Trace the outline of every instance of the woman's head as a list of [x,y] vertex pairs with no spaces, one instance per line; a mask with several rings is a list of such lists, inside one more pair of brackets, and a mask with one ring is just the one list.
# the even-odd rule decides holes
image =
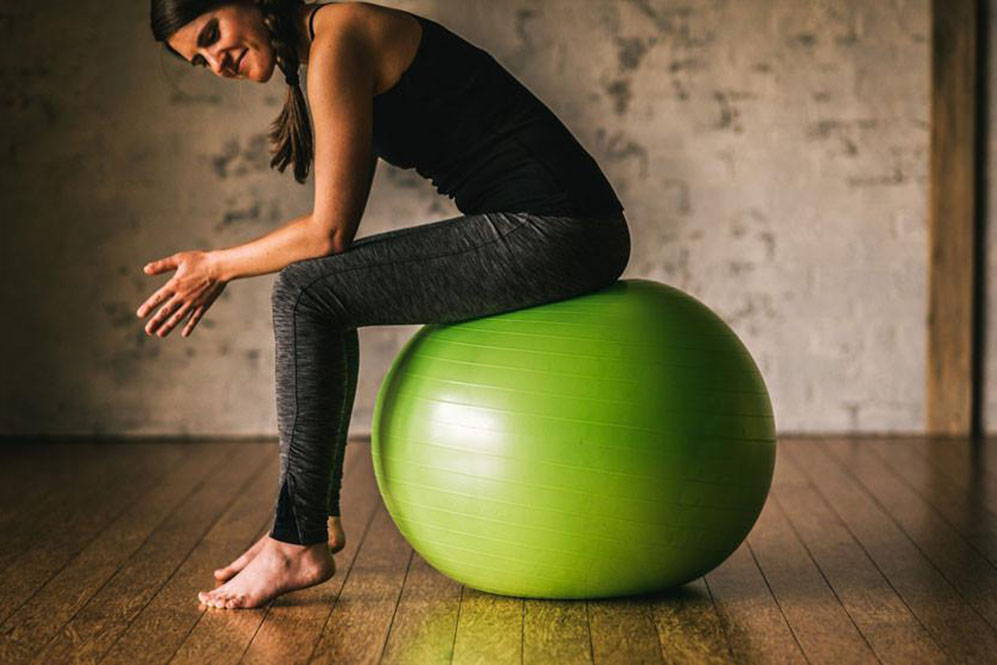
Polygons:
[[151,0],[151,27],[155,39],[163,44],[167,51],[195,66],[203,66],[219,77],[243,79],[264,83],[270,80],[275,66],[280,68],[289,87],[283,111],[272,126],[270,135],[274,155],[271,165],[282,172],[289,163],[294,162],[295,180],[305,182],[312,157],[312,138],[306,103],[300,88],[298,73],[300,63],[299,50],[307,41],[300,28],[303,0]]
[[[263,83],[269,81],[276,64],[270,36],[258,6],[252,2],[244,2],[219,4],[202,1],[188,4],[206,5],[215,4],[214,8],[203,8],[191,19],[182,23],[175,31],[161,33],[165,47],[193,65],[209,68],[216,76],[228,78],[241,78]],[[181,3],[160,3],[160,5],[171,5],[171,10]],[[174,19],[187,18],[174,15]]]

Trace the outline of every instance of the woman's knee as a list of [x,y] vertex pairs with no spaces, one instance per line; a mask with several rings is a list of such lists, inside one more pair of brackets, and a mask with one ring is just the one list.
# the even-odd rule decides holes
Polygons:
[[271,304],[274,309],[290,306],[294,306],[309,283],[314,280],[314,275],[299,262],[294,262],[281,269],[277,274],[272,284],[271,297]]
[[311,261],[291,263],[278,273],[272,285],[271,302],[274,314],[278,316],[292,312],[298,315],[306,315],[316,317],[329,324],[339,324],[344,322],[347,316],[342,303],[341,294],[344,287],[340,273],[334,266],[328,264],[320,265]]

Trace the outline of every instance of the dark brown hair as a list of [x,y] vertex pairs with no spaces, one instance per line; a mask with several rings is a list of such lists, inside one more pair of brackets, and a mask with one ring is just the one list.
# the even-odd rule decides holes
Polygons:
[[240,3],[235,0],[151,0],[151,26],[154,37],[172,54],[183,59],[166,41],[182,27],[202,14],[227,4],[252,4],[259,8],[270,37],[277,65],[284,75],[289,87],[284,106],[278,118],[272,123],[269,135],[273,156],[270,166],[283,172],[289,163],[293,163],[295,181],[305,183],[313,157],[313,141],[307,106],[298,75],[299,63],[297,47],[302,38],[297,27],[297,9],[303,4],[302,0],[244,0]]

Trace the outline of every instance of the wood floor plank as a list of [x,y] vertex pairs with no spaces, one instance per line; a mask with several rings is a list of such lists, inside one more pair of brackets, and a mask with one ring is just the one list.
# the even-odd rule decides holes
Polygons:
[[770,498],[766,503],[748,541],[756,560],[809,662],[814,665],[877,664],[878,659],[788,522],[778,503]]
[[345,548],[334,555],[337,569],[333,578],[323,584],[282,596],[271,603],[258,630],[254,636],[240,662],[246,665],[268,665],[275,662],[286,665],[307,663],[315,648],[320,634],[341,594],[344,582],[349,577],[357,555],[365,539],[380,499],[374,479],[368,444],[352,441],[347,446],[344,463],[344,475],[341,493],[342,522],[346,538]]
[[[74,505],[65,504],[60,514],[40,516],[35,537],[25,538],[22,545],[14,545],[19,539],[11,535],[11,547],[21,547],[20,555],[13,558],[1,577],[6,581],[0,587],[0,625],[6,633],[0,641],[0,650],[11,649],[17,653],[22,647],[22,638],[36,630],[23,630],[40,620],[37,631],[44,633],[43,626],[52,627],[59,617],[70,617],[87,591],[96,587],[65,585],[68,579],[83,584],[113,570],[74,567],[30,608],[25,608],[16,620],[13,614],[48,585],[81,551],[89,554],[102,550],[101,535],[109,524],[125,521],[134,504],[157,492],[162,480],[170,477],[177,464],[184,466],[198,450],[186,445],[127,449],[121,448],[106,462],[107,470],[81,479],[79,487],[52,489],[64,501],[77,500]],[[103,565],[102,561],[89,558],[93,567]],[[86,579],[78,579],[80,573],[94,575]]]
[[19,517],[30,524],[32,520],[26,519],[25,510],[39,514],[45,511],[41,503],[54,498],[53,489],[79,482],[81,474],[85,477],[106,464],[115,454],[114,447],[99,443],[36,442],[0,445],[0,533],[13,528]]
[[782,451],[802,470],[842,521],[914,614],[942,647],[961,663],[992,663],[992,654],[997,652],[997,637],[986,622],[966,602],[891,519],[859,485],[857,480],[822,450],[825,441],[805,445],[785,446]]
[[[254,543],[272,522],[271,510],[274,499],[274,479],[279,470],[279,457],[271,450],[268,463],[262,467],[244,491],[238,494],[235,501],[199,542],[177,570],[139,613],[101,661],[101,665],[158,665],[169,662],[205,611],[211,611],[200,605],[196,592],[216,587],[213,570],[233,560]],[[234,653],[241,654],[241,648]]]
[[659,639],[651,612],[654,596],[647,595],[587,600],[593,659],[595,665],[659,665],[663,660]]
[[452,661],[454,640],[460,603],[461,585],[430,566],[417,552],[413,552],[405,582],[380,665],[447,665]]
[[866,443],[868,451],[877,455],[904,484],[937,511],[972,547],[992,564],[997,566],[997,513],[988,509],[979,495],[966,491],[946,475],[938,471],[913,446],[889,445],[882,441],[870,441]]
[[485,592],[462,585],[460,607],[454,642],[453,665],[491,665],[520,664],[522,660],[524,599]]
[[[705,576],[705,582],[721,615],[731,651],[736,661],[742,663],[807,663],[802,650],[758,566],[746,540],[726,561]],[[777,467],[781,463],[778,459],[783,454],[781,446],[777,453]]]
[[3,637],[0,641],[0,662],[26,662],[38,646],[54,636],[65,623],[116,573],[119,568],[143,543],[149,535],[203,479],[226,461],[228,448],[220,446],[203,447],[190,445],[190,455],[169,472],[160,484],[156,486],[98,534],[78,553],[73,552],[74,547],[67,547],[65,551],[51,549],[42,554],[37,551],[29,561],[34,565],[20,567],[3,594],[9,600],[14,594],[12,589],[25,584],[27,578],[47,576],[50,569],[60,568],[3,623]]
[[[914,615],[845,526],[789,456],[780,459],[780,470],[776,475],[770,500],[778,504],[843,605],[882,662],[888,665],[932,665],[947,662],[946,655]],[[802,445],[795,443],[782,443],[779,445]]]
[[261,445],[239,444],[213,444],[233,451],[228,462],[220,465],[152,532],[144,543],[37,655],[32,662],[54,665],[62,663],[96,663],[107,651],[168,579],[196,545],[268,460],[268,448]]
[[997,568],[966,542],[936,511],[885,465],[883,461],[868,448],[865,442],[850,442],[840,440],[829,442],[822,450],[848,470],[867,494],[880,504],[907,536],[994,630],[997,626]]
[[991,460],[993,449],[997,447],[993,444],[976,447],[966,439],[951,438],[917,437],[903,442],[894,440],[893,445],[907,445],[914,450],[919,451],[921,455],[939,474],[947,477],[958,486],[964,489],[974,502],[981,504],[991,511],[997,512],[997,460]]
[[[20,572],[25,570],[26,562],[37,561],[37,554],[55,549],[62,551],[69,547],[81,547],[139,496],[150,489],[167,471],[192,450],[185,444],[174,443],[158,445],[136,444],[114,444],[107,447],[108,455],[97,453],[94,459],[77,459],[86,450],[65,452],[78,460],[79,472],[71,482],[49,486],[44,496],[32,506],[19,501],[14,509],[17,513],[4,528],[4,545],[0,551],[0,575],[7,576],[6,569],[15,565]],[[10,605],[8,600],[0,595],[0,620],[8,616]],[[45,473],[34,468],[31,473]]]
[[523,636],[523,665],[547,665],[553,663],[561,665],[592,665],[593,659],[586,601],[564,600],[524,599]]
[[657,595],[651,607],[651,615],[656,627],[664,662],[669,664],[718,665],[731,662],[733,658],[727,639],[722,620],[703,577]]
[[981,520],[990,523],[990,516],[997,514],[997,482],[994,478],[997,469],[991,469],[985,451],[997,448],[995,444],[977,447],[967,440],[952,439],[940,440],[919,437],[910,439],[896,440],[886,439],[878,446],[889,450],[896,449],[903,452],[893,454],[920,460],[931,469],[931,480],[951,483],[966,499],[970,520],[976,511],[982,511]]

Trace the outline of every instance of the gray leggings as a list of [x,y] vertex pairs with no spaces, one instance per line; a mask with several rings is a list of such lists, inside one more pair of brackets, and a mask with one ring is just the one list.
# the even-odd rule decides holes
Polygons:
[[566,299],[606,287],[619,279],[630,257],[630,235],[624,213],[601,217],[547,216],[521,212],[494,212],[462,216],[359,238],[345,252],[292,263],[281,270],[274,282],[272,301],[275,342],[276,403],[280,441],[280,472],[272,537],[288,543],[311,544],[328,541],[327,516],[339,514],[339,496],[348,426],[355,396],[359,364],[358,327],[456,322]]

